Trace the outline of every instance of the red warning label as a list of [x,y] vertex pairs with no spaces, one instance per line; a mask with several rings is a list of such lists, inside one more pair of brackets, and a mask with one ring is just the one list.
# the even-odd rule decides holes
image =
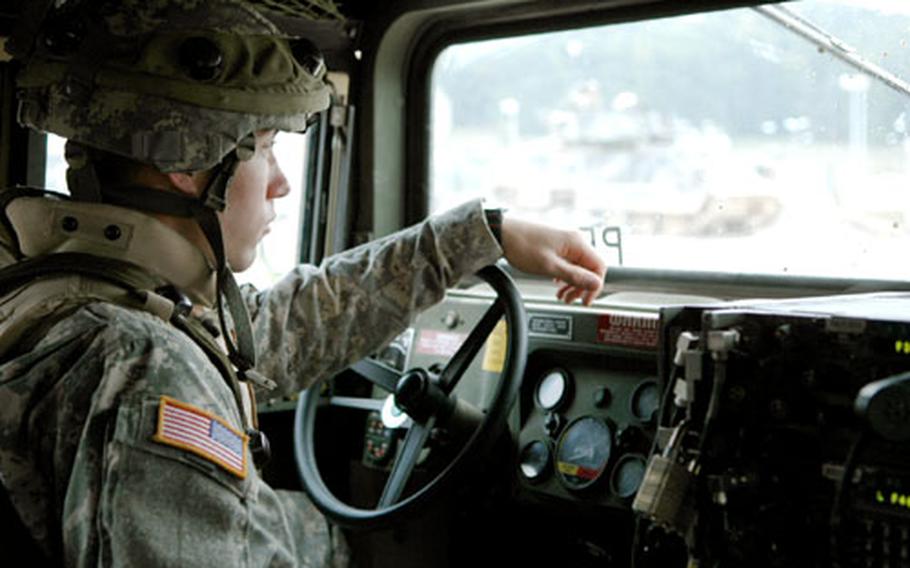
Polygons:
[[602,343],[626,347],[643,348],[657,348],[659,332],[659,322],[657,316],[607,314],[599,317],[597,331],[597,340]]
[[450,357],[454,355],[462,344],[467,339],[467,334],[432,330],[420,330],[416,347],[416,353],[446,357]]

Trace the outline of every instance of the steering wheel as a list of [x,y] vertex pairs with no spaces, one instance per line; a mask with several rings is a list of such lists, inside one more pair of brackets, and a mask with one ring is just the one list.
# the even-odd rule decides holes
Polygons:
[[[497,298],[439,374],[420,368],[415,368],[402,373],[369,359],[361,360],[350,368],[394,397],[395,406],[410,417],[411,424],[395,458],[381,497],[374,509],[356,508],[341,501],[330,492],[322,478],[316,462],[315,445],[315,417],[320,398],[319,387],[301,391],[296,410],[294,428],[294,454],[303,488],[317,507],[331,520],[343,526],[367,528],[392,524],[421,510],[433,501],[443,488],[460,478],[471,464],[488,453],[505,426],[508,413],[518,394],[527,356],[527,318],[518,290],[509,276],[499,267],[489,266],[476,273],[497,293]],[[455,397],[453,390],[498,322],[504,315],[508,330],[505,360],[496,392],[488,410],[484,413]],[[403,492],[432,430],[436,427],[462,427],[469,423],[473,431],[452,459],[424,486],[403,499]],[[376,410],[377,400],[354,398],[347,400],[343,406]]]

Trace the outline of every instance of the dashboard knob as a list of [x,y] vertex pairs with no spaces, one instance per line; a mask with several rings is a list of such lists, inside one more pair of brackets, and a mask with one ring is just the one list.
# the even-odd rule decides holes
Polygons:
[[554,437],[557,435],[564,422],[561,416],[554,412],[550,412],[545,416],[544,428],[549,436]]
[[605,408],[610,405],[612,398],[612,394],[608,387],[601,387],[596,390],[593,395],[593,399],[594,405],[598,408]]
[[624,449],[630,448],[636,445],[643,437],[641,429],[635,426],[625,426],[620,429],[617,434],[617,442],[620,447]]
[[458,327],[463,321],[457,311],[451,310],[446,313],[442,319],[444,326],[449,329],[454,329]]

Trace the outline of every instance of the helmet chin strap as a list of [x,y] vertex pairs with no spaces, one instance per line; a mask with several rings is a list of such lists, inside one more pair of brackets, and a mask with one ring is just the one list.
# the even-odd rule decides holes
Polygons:
[[[217,213],[226,208],[226,194],[240,161],[251,157],[255,147],[245,140],[215,167],[212,175],[200,197],[196,198],[140,186],[130,186],[114,188],[102,188],[99,182],[88,152],[81,144],[70,142],[66,143],[66,156],[68,164],[67,181],[74,200],[86,202],[100,202],[143,210],[149,212],[195,219],[213,252],[216,268],[216,304],[221,330],[230,360],[236,367],[241,378],[267,389],[275,388],[276,384],[254,370],[257,357],[250,316],[233,274],[228,265],[221,226]],[[230,334],[225,315],[225,304],[230,314],[236,336]]]
[[[227,155],[216,168],[201,197],[202,206],[193,207],[193,216],[202,230],[214,253],[216,264],[216,280],[218,292],[216,302],[219,320],[230,360],[237,367],[241,377],[267,388],[274,388],[275,383],[255,371],[256,359],[256,351],[253,339],[251,320],[237,283],[232,272],[227,264],[226,255],[220,223],[216,214],[226,207],[226,194],[240,160],[235,150]],[[236,333],[236,342],[229,332],[224,312],[225,299]]]
[[101,188],[87,148],[80,144],[68,140],[65,145],[64,150],[65,159],[68,165],[66,176],[67,186],[74,201],[98,203],[102,200]]

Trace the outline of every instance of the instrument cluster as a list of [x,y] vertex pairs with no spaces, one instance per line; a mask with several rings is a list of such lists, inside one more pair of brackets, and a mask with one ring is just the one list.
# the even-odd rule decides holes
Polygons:
[[[660,319],[656,310],[569,306],[553,302],[525,302],[528,313],[528,357],[517,408],[513,410],[510,425],[517,441],[513,463],[519,498],[533,500],[553,498],[577,504],[630,510],[632,500],[642,480],[653,441],[661,395],[657,375],[657,351]],[[445,302],[423,313],[412,328],[394,340],[377,358],[398,370],[416,367],[433,369],[446,363],[490,304],[488,297],[456,292],[450,293]],[[506,330],[497,327],[455,391],[458,397],[484,410],[490,402],[501,367]],[[388,469],[399,438],[378,411],[370,415],[366,426],[363,464],[371,468]]]
[[517,473],[522,489],[530,496],[546,496],[598,505],[628,509],[643,477],[654,434],[655,417],[661,403],[654,353],[625,351],[604,346],[577,344],[571,349],[548,342],[532,342],[521,405],[521,425],[518,437]]

